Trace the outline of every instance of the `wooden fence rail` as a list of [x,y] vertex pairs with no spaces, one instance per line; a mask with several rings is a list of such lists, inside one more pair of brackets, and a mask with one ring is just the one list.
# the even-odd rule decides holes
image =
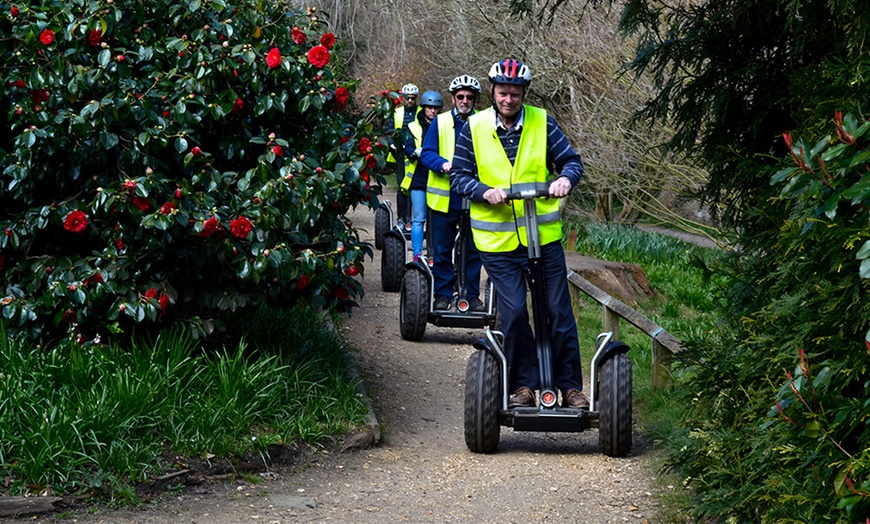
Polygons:
[[603,331],[613,331],[614,339],[618,338],[620,317],[651,337],[652,343],[652,359],[651,382],[653,388],[667,388],[670,382],[670,365],[671,355],[682,350],[682,343],[668,332],[645,316],[599,288],[575,272],[569,269],[568,281],[575,308],[579,306],[579,292],[583,293],[602,305],[602,317]]

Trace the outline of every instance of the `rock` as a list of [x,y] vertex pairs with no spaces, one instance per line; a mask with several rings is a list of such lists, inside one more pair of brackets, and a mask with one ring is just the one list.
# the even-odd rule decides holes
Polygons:
[[635,264],[607,261],[585,256],[579,253],[566,251],[566,262],[569,272],[573,271],[604,291],[609,294],[628,304],[635,305],[639,302],[655,297],[657,293],[651,288],[648,278],[642,268]]

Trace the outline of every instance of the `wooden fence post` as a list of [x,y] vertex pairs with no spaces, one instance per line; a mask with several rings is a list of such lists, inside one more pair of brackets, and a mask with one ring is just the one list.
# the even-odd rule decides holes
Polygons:
[[609,308],[607,304],[610,300],[610,296],[602,305],[602,323],[604,332],[613,332],[612,340],[617,340],[619,337],[619,329],[620,315]]
[[653,389],[665,389],[669,387],[671,371],[670,363],[671,351],[660,342],[656,338],[657,333],[652,336],[652,354],[651,385]]

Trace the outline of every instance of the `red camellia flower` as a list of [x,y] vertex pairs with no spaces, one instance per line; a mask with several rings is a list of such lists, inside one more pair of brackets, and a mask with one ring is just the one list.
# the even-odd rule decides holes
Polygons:
[[83,211],[75,210],[67,214],[64,220],[63,227],[70,232],[79,233],[83,231],[88,226],[88,217]]
[[122,251],[126,248],[121,238],[116,238],[115,237],[114,242],[118,251]]
[[11,8],[11,14],[14,18],[15,17],[19,16],[20,12],[18,7],[13,5]]
[[370,180],[370,176],[369,175],[366,171],[362,171],[360,175],[362,180],[368,184]]
[[284,152],[283,146],[277,145],[272,148],[272,152],[277,156],[279,157],[283,156]]
[[99,272],[88,277],[83,281],[83,285],[88,286],[95,284],[101,284],[105,282],[101,274]]
[[9,83],[10,87],[26,88],[26,83],[22,80],[20,79]]
[[204,237],[208,237],[212,235],[216,232],[218,224],[216,217],[211,217],[204,222],[202,231],[197,236]]
[[40,35],[39,40],[45,45],[50,45],[54,40],[54,32],[50,29],[45,29]]
[[166,202],[160,207],[159,211],[161,214],[168,215],[175,209],[177,209],[177,205],[173,202]]
[[157,291],[153,288],[149,288],[144,295],[146,299],[152,299],[157,297]]
[[161,294],[158,300],[163,314],[166,310],[170,302],[169,297],[165,294]]
[[349,276],[355,276],[359,274],[359,269],[355,266],[351,266],[346,269],[345,274]]
[[363,136],[360,140],[358,147],[361,154],[367,154],[371,153],[372,149],[371,143],[369,138]]
[[201,150],[198,146],[194,146],[191,150],[191,153],[195,156],[197,156],[201,154]]
[[237,98],[234,103],[231,112],[235,113],[236,112],[241,111],[244,107],[244,103],[242,99],[241,98]]
[[295,43],[299,45],[304,44],[307,38],[305,34],[300,27],[293,27],[291,33],[291,37]]
[[132,197],[132,204],[138,209],[142,211],[148,210],[150,206],[150,202],[148,198],[140,197]]
[[280,52],[278,48],[272,48],[268,53],[266,57],[266,62],[269,68],[274,68],[281,64],[281,56]]
[[342,287],[336,289],[335,294],[336,298],[340,300],[345,300],[349,298],[349,293],[346,288]]
[[335,35],[331,33],[327,33],[322,36],[320,40],[320,44],[328,49],[332,47],[336,40]]
[[336,88],[335,95],[336,102],[335,107],[336,110],[340,110],[344,108],[347,102],[349,95],[347,88],[340,86]]
[[244,216],[242,216],[236,219],[235,219],[230,222],[230,230],[235,237],[239,238],[245,238],[250,231],[252,227],[251,222]]
[[71,309],[67,309],[64,313],[62,317],[62,321],[65,323],[70,324],[75,322],[76,320],[76,314],[75,310]]
[[44,88],[36,90],[30,90],[30,96],[34,104],[39,104],[48,100],[49,98],[49,93],[47,89]]
[[93,29],[88,35],[88,43],[93,46],[100,46],[102,33],[99,29]]
[[329,63],[330,57],[329,50],[325,46],[319,45],[311,48],[308,53],[308,59],[309,63],[318,68],[322,68]]
[[370,154],[366,156],[366,168],[370,169],[374,168],[377,164],[377,159],[371,154]]
[[305,288],[309,283],[309,279],[308,275],[304,274],[303,274],[299,276],[299,277],[296,284],[296,288],[297,290],[301,290]]

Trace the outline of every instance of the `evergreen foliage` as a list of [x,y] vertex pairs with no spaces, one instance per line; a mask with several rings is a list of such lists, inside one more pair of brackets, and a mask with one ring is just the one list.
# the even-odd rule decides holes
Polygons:
[[[691,494],[690,509],[697,518],[741,522],[864,522],[870,515],[870,435],[867,393],[870,386],[870,358],[868,354],[870,250],[867,194],[870,195],[864,117],[868,115],[870,3],[860,0],[744,0],[687,2],[627,1],[623,6],[621,28],[640,41],[630,68],[637,74],[654,74],[658,91],[638,116],[640,121],[673,123],[676,135],[664,146],[671,150],[695,155],[711,176],[700,194],[736,232],[731,260],[718,268],[732,281],[724,296],[722,336],[695,340],[682,359],[673,394],[687,406],[681,430],[669,438],[671,469],[685,476]],[[533,2],[513,2],[527,10]]]

